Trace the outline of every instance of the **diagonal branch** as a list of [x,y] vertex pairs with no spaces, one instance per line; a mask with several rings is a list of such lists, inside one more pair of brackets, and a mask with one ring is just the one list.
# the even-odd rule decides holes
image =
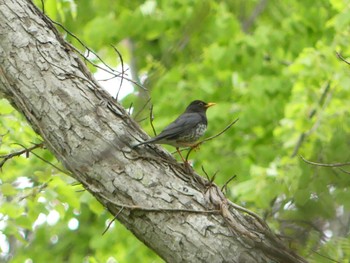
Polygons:
[[350,65],[350,62],[349,62],[346,60],[345,59],[340,53],[341,52],[336,52],[337,57],[344,62],[349,65]]
[[301,159],[305,162],[312,165],[326,167],[339,167],[346,166],[350,165],[350,162],[340,163],[332,163],[334,164],[330,163],[329,164],[325,163],[319,163],[310,161],[306,159],[302,156],[300,154]]

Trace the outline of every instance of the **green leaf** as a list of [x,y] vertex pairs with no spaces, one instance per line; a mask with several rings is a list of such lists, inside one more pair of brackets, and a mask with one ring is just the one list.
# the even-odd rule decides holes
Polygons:
[[0,186],[0,193],[1,193],[5,196],[12,196],[18,194],[18,190],[12,186],[13,185],[9,183],[5,183],[1,185]]
[[23,207],[18,205],[17,203],[13,203],[5,202],[0,207],[0,213],[6,215],[7,215],[11,218],[13,218],[15,219],[19,217],[24,213],[24,209]]

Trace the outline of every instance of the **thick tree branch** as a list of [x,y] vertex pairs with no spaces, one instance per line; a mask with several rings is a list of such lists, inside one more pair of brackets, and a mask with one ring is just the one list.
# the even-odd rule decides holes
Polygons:
[[[182,166],[176,163],[171,155],[157,146],[142,147],[135,150],[130,147],[136,139],[145,136],[137,124],[130,118],[125,110],[102,89],[75,52],[61,37],[50,21],[28,0],[0,0],[0,91],[27,119],[36,132],[41,135],[46,145],[80,183],[138,238],[168,262],[306,262],[283,245],[267,226],[248,213],[242,212],[229,202],[218,187],[213,184],[208,188],[206,180],[194,173],[186,173]],[[192,211],[214,211],[209,213],[196,213]]]

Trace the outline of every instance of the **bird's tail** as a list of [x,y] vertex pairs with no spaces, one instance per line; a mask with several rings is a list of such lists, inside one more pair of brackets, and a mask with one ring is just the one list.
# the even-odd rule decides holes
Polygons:
[[133,145],[131,145],[132,150],[133,149],[139,146],[147,143],[147,141],[144,142],[138,143],[137,143]]
[[157,140],[154,138],[147,140],[143,142],[138,143],[133,145],[131,145],[132,150],[133,149],[141,145],[152,143]]

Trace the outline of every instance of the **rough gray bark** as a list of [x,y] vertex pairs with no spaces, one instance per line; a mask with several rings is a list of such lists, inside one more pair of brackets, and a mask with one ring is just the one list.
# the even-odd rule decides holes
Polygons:
[[123,224],[137,237],[168,262],[307,262],[283,246],[265,224],[249,211],[244,211],[228,201],[215,185],[210,184],[193,172],[186,172],[181,165],[177,164],[171,155],[155,146],[147,147],[131,150],[130,145],[145,135],[120,105],[116,104],[106,92],[102,90],[73,50],[59,35],[49,20],[28,0],[0,0],[0,93],[8,99],[18,110],[22,112],[37,133],[41,135],[46,145],[71,172],[73,177],[80,182]]

